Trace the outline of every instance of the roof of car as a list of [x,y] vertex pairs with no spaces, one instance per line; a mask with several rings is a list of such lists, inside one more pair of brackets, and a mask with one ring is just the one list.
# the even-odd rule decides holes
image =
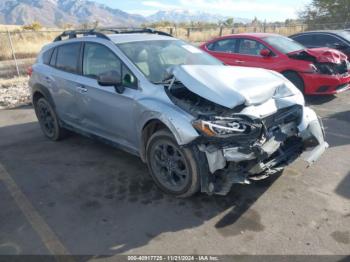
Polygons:
[[118,44],[119,43],[146,41],[165,40],[176,40],[175,38],[167,36],[155,34],[141,33],[131,33],[133,34],[128,33],[126,34],[108,34],[108,36],[113,42]]
[[344,30],[313,30],[315,31],[310,31],[302,32],[291,35],[292,36],[294,36],[306,34],[321,33],[337,34],[338,34],[343,31],[346,31]]
[[263,38],[271,36],[280,36],[280,35],[272,33],[237,33],[239,34],[235,34],[224,36],[227,37],[231,37],[229,36],[234,37],[245,37],[249,36],[247,37]]

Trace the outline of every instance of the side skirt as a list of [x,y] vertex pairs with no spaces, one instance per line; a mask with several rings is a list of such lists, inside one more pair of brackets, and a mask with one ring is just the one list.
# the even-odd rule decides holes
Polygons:
[[68,130],[78,134],[98,141],[111,146],[115,148],[119,149],[136,156],[140,158],[140,154],[138,150],[131,148],[121,144],[115,142],[100,136],[87,132],[75,127],[60,120],[60,126]]

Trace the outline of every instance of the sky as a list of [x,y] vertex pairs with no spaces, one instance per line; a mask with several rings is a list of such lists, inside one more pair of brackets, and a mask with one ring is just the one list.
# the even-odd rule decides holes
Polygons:
[[220,14],[226,16],[248,18],[252,19],[256,16],[259,20],[276,21],[283,21],[288,18],[297,18],[297,13],[307,4],[311,2],[311,0],[161,0],[156,1],[146,0],[93,0],[95,1],[104,4],[113,8],[117,8],[130,13],[140,14],[146,16],[153,14],[159,10],[180,9],[184,9],[192,11],[196,11],[209,12],[215,14]]

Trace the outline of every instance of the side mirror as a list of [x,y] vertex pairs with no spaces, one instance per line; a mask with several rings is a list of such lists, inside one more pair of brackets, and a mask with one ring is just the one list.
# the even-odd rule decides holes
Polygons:
[[267,57],[271,56],[271,51],[268,49],[263,49],[260,51],[260,55],[263,57]]
[[104,86],[114,86],[117,93],[121,94],[122,93],[123,93],[125,89],[122,85],[121,75],[117,72],[116,71],[113,71],[109,72],[99,75],[97,79],[99,85]]

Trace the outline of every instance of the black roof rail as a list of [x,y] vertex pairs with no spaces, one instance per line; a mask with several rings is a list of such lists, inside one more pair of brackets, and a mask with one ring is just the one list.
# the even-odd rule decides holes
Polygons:
[[54,39],[54,42],[61,41],[63,40],[63,37],[68,37],[68,39],[70,39],[77,38],[79,34],[80,35],[87,36],[92,35],[96,35],[94,36],[99,37],[104,39],[111,40],[106,35],[100,32],[96,31],[94,30],[96,29],[89,29],[87,30],[71,30],[65,31],[58,36]]
[[155,30],[151,28],[96,28],[94,29],[85,29],[71,30],[65,31],[58,36],[54,39],[54,42],[61,41],[62,41],[64,37],[68,37],[68,39],[78,38],[78,35],[88,36],[92,36],[93,35],[97,37],[109,40],[111,39],[103,32],[110,32],[114,34],[124,34],[143,33],[156,34],[166,36],[172,36],[171,34],[161,31]]
[[123,34],[142,33],[157,34],[159,35],[168,36],[172,37],[172,35],[168,33],[150,28],[99,28],[98,31],[107,31],[112,32],[116,34]]

